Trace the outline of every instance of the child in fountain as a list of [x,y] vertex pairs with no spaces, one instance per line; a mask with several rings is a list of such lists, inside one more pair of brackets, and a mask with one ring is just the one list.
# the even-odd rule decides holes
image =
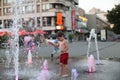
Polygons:
[[67,42],[64,37],[64,35],[60,30],[57,34],[58,44],[52,43],[54,42],[49,42],[49,44],[53,45],[55,47],[59,47],[60,53],[59,57],[60,61],[59,66],[60,64],[59,73],[58,75],[63,77],[67,77],[68,75],[68,65],[67,67],[68,62],[68,58],[69,56],[68,51],[69,47]]

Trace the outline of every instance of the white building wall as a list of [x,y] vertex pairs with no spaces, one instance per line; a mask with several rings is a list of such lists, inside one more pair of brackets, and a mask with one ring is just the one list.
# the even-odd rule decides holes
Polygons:
[[72,26],[71,21],[71,11],[66,11],[66,14],[65,25],[67,28],[67,30],[71,30],[71,24]]
[[[24,0],[24,4],[22,4],[22,6],[33,5],[35,5],[36,7],[32,7],[35,8],[37,7],[36,5],[39,5],[39,8],[35,9],[36,10],[33,9],[33,11],[29,13],[26,13],[27,10],[24,11],[23,9],[23,12],[20,16],[20,18],[34,18],[35,20],[36,21],[37,21],[36,17],[41,17],[39,18],[44,17],[52,17],[51,22],[52,23],[51,26],[44,26],[46,27],[42,26],[42,29],[41,26],[38,28],[45,30],[55,30],[55,23],[54,25],[55,21],[53,18],[54,17],[56,17],[56,12],[60,12],[58,11],[62,12],[62,14],[65,20],[64,19],[65,23],[64,21],[64,26],[67,27],[67,30],[71,30],[71,9],[75,9],[77,8],[73,6],[76,6],[68,0],[69,1],[65,0],[49,0],[46,2],[45,0],[43,1],[45,2],[42,2],[42,4],[45,4],[54,3],[52,4],[57,3],[55,4],[59,3],[62,4],[66,7],[67,7],[71,8],[66,11],[63,9],[65,8],[61,9],[56,9],[52,8],[54,9],[50,9],[47,11],[42,11],[41,7],[42,9],[41,3],[41,2],[39,2],[44,0],[42,0]],[[11,4],[7,5],[3,5],[3,1],[5,0],[1,0],[2,7],[1,5],[0,9],[2,10],[2,15],[0,16],[0,20],[2,20],[2,24],[4,22],[3,21],[8,19],[12,19],[12,15],[10,14],[8,15],[4,14],[5,12],[3,14],[3,9],[7,9],[7,7],[11,8],[12,6]],[[78,2],[78,0],[75,0],[75,2]],[[37,25],[37,23],[34,24]],[[26,9],[25,6],[24,8]],[[1,25],[3,26],[3,24]],[[41,10],[38,10],[39,9]]]

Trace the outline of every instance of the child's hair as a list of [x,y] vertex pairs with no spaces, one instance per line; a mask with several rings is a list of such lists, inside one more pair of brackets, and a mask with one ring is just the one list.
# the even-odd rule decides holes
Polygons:
[[64,36],[63,32],[62,31],[58,31],[57,33],[57,37],[61,37]]

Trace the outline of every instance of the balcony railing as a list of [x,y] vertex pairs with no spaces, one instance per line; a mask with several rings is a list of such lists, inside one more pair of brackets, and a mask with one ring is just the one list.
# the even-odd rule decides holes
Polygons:
[[78,0],[74,0],[74,1],[77,6],[79,1]]
[[10,6],[14,3],[5,3],[2,5],[6,6]]
[[26,4],[33,3],[34,3],[34,0],[24,0],[23,3],[24,4],[25,4],[28,3]]
[[[60,3],[64,4],[65,0],[42,0],[42,2],[46,2],[55,3]],[[39,0],[38,1],[39,3]]]
[[12,13],[4,13],[4,16],[8,16],[13,14]]
[[65,4],[65,6],[71,6],[71,3],[68,1],[66,1]]

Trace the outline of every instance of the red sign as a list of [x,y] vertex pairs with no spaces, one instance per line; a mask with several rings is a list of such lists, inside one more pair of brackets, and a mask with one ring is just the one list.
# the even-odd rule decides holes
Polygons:
[[57,17],[56,15],[57,19],[56,24],[58,25],[62,25],[63,24],[62,19],[62,13],[61,12],[57,12]]
[[72,30],[75,30],[76,26],[75,15],[75,10],[72,10],[71,13],[72,20],[71,18],[72,22]]

